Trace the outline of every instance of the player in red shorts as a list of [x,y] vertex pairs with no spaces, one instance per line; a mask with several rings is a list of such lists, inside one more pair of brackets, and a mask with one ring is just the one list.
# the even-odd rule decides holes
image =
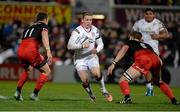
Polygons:
[[128,82],[129,82],[138,77],[142,74],[146,75],[150,73],[151,72],[153,76],[152,75],[152,80],[154,83],[154,84],[158,85],[161,90],[170,100],[174,105],[178,105],[179,103],[176,99],[173,93],[168,84],[161,80],[161,70],[162,62],[158,55],[154,52],[151,46],[147,44],[142,42],[142,36],[140,32],[133,31],[135,32],[131,32],[129,38],[131,39],[127,41],[127,42],[121,49],[118,53],[116,57],[108,69],[108,74],[112,74],[113,69],[115,68],[115,64],[122,59],[125,55],[132,59],[134,63],[123,73],[121,78],[119,80],[119,84],[121,91],[124,96],[124,99],[119,103],[131,103],[130,90]]
[[[52,58],[51,49],[50,51],[48,32],[48,28],[47,23],[48,25],[48,16],[46,13],[42,12],[40,12],[39,14],[38,12],[37,19],[36,17],[37,22],[25,29],[23,33],[22,41],[19,46],[17,54],[19,60],[23,66],[25,70],[22,72],[20,78],[18,82],[16,91],[14,95],[15,99],[18,100],[23,101],[23,99],[21,93],[22,88],[28,77],[28,74],[31,69],[34,68],[38,69],[41,73],[39,76],[38,80],[37,78],[36,86],[33,92],[30,96],[30,99],[36,101],[38,100],[38,94],[40,90],[44,84],[48,79],[48,77],[51,71],[47,62],[49,61],[51,63]],[[47,60],[40,54],[38,50],[43,45],[46,50]]]

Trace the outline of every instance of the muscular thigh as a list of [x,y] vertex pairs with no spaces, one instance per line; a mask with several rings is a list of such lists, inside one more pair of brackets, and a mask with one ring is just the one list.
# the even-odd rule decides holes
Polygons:
[[151,68],[153,64],[151,58],[149,56],[145,55],[141,55],[137,57],[135,57],[135,61],[132,66],[134,66],[132,67],[144,74],[148,74],[149,73]]
[[88,82],[88,76],[89,78],[87,71],[85,70],[80,70],[79,69],[78,74],[82,82]]
[[22,64],[27,65],[28,64],[34,67],[36,67],[42,64],[45,60],[43,56],[41,55],[37,49],[32,49],[34,48],[30,49],[24,49],[26,48],[22,49],[22,48],[18,50],[18,57]]

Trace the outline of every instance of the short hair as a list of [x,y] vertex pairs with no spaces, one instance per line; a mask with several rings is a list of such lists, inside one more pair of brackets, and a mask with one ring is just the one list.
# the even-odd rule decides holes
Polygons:
[[142,38],[142,34],[140,32],[136,31],[132,31],[129,35],[130,38],[130,36],[133,37],[135,39],[141,40]]
[[151,7],[147,7],[149,8],[144,9],[144,13],[148,12],[146,11],[150,11],[154,13],[155,13],[155,10]]
[[36,18],[36,21],[43,21],[43,20],[48,18],[48,14],[44,12],[39,12]]
[[82,19],[86,16],[90,16],[94,15],[90,12],[83,12],[82,15]]

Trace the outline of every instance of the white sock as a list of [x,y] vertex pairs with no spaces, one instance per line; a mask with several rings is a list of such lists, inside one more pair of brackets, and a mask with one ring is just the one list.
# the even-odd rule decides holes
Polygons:
[[102,75],[102,79],[100,81],[101,90],[102,92],[106,92],[107,91],[105,87],[104,78]]
[[152,89],[153,89],[153,85],[151,83],[147,83],[146,86],[147,88]]

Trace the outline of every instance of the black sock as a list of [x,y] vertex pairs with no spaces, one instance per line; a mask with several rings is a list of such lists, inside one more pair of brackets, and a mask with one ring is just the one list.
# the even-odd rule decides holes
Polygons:
[[39,90],[38,90],[35,88],[33,92],[36,96],[38,96]]
[[20,94],[21,92],[22,87],[17,87],[16,91],[17,90]]
[[97,76],[96,80],[99,81],[102,79],[102,75],[100,75],[99,79]]
[[172,98],[171,101],[173,103],[177,102],[176,98]]
[[125,99],[130,98],[130,95],[125,95]]
[[92,95],[93,94],[89,83],[85,84],[82,84],[83,87],[89,95]]

